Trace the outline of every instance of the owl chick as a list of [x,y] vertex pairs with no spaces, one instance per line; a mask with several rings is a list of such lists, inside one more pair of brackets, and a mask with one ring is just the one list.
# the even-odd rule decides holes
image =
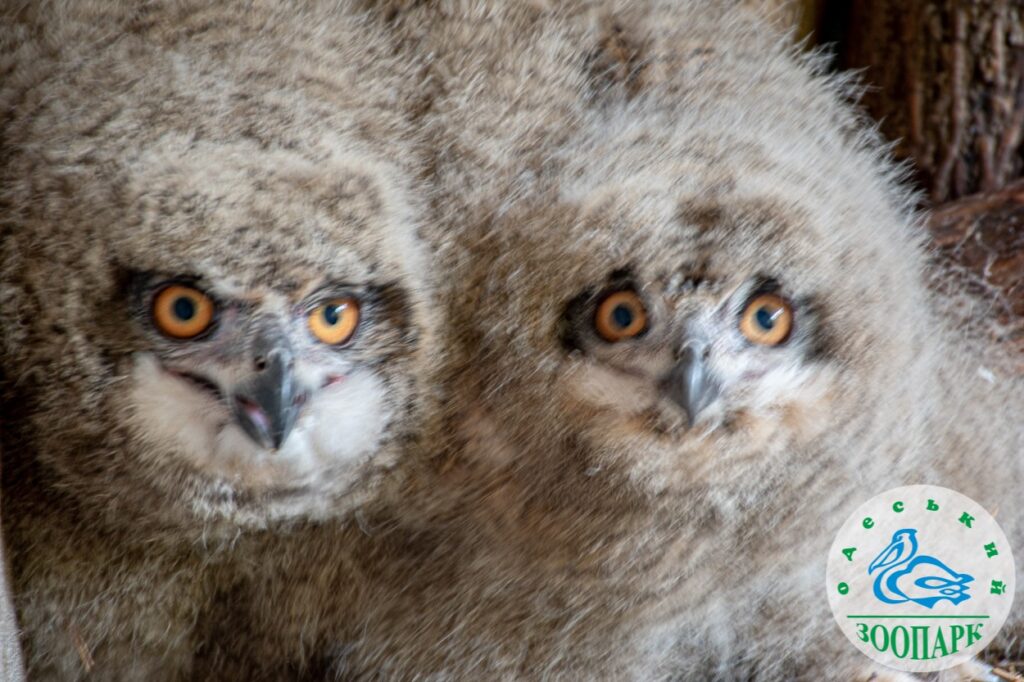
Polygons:
[[[502,493],[474,513],[507,518],[496,538],[515,549],[492,566],[497,586],[519,585],[539,605],[523,613],[522,670],[638,677],[866,678],[878,672],[837,635],[820,587],[825,554],[836,530],[856,505],[883,489],[924,481],[955,487],[994,509],[1012,503],[1024,478],[1023,386],[928,287],[925,257],[909,199],[873,136],[843,102],[845,90],[790,54],[775,33],[727,4],[630,4],[627,11],[600,18],[630,50],[619,94],[605,92],[572,141],[549,155],[557,174],[538,183],[555,189],[504,208],[487,238],[473,237],[472,305],[460,319],[483,342],[466,350],[474,376],[460,375],[467,406],[469,432],[481,435],[460,454],[471,473],[506,457]],[[1015,546],[1023,539],[1020,517],[1000,517]],[[995,374],[994,384],[981,377],[979,358]],[[981,451],[987,465],[972,465],[971,454]]]
[[[825,670],[842,679],[894,675],[814,650],[831,625],[818,591],[823,566],[806,560],[824,554],[837,529],[858,502],[896,485],[924,482],[960,489],[992,510],[1010,508],[1024,482],[1024,382],[1002,350],[994,347],[977,327],[977,311],[986,306],[957,293],[953,273],[929,269],[917,215],[873,131],[847,103],[857,91],[847,79],[822,77],[817,58],[790,54],[783,40],[730,4],[657,2],[602,5],[604,80],[618,96],[646,96],[690,111],[677,121],[688,129],[683,144],[709,158],[708,167],[665,170],[665,178],[709,178],[703,197],[742,186],[733,177],[744,174],[796,211],[827,210],[836,213],[803,216],[815,229],[793,235],[804,244],[784,245],[771,233],[753,258],[766,257],[779,248],[821,259],[796,272],[820,280],[812,289],[829,288],[807,305],[789,296],[748,299],[735,324],[755,352],[764,345],[777,349],[760,364],[749,354],[720,353],[721,334],[716,334],[687,384],[688,422],[696,411],[710,427],[696,430],[723,439],[735,417],[754,417],[747,400],[760,401],[781,424],[750,422],[751,433],[786,437],[782,447],[792,447],[801,428],[827,429],[804,452],[784,453],[782,470],[759,461],[770,473],[747,470],[716,450],[701,461],[714,469],[695,477],[716,500],[735,498],[720,509],[754,507],[733,522],[745,526],[741,537],[758,570],[731,585],[721,578],[731,559],[725,555],[703,584],[760,593],[761,600],[741,605],[721,596],[712,613],[698,611],[682,621],[687,630],[729,632],[724,642],[742,642],[744,657],[729,651],[701,665],[717,635],[682,640],[682,672],[731,676],[736,666],[765,678],[817,677]],[[712,212],[690,220],[701,235],[714,235],[712,250],[728,258],[749,236],[721,223],[718,207],[711,201]],[[773,373],[807,369],[806,364],[821,370],[813,380],[832,386],[817,400]],[[807,329],[827,330],[827,343],[807,357],[815,363],[794,363],[793,350]],[[1023,618],[1011,614],[1000,644],[1007,656],[1019,656]],[[999,519],[1014,547],[1024,539],[1024,517],[1018,512],[1002,513]],[[861,279],[865,297],[842,303],[836,279]],[[758,180],[762,154],[774,159],[793,158]],[[783,630],[800,621],[809,637],[795,643]],[[823,468],[802,459],[839,456],[843,465]],[[979,667],[969,664],[956,673],[973,680]],[[807,510],[813,510],[820,525],[807,529]],[[846,250],[839,239],[858,242],[855,250]],[[770,479],[779,475],[791,478],[783,486]],[[766,342],[750,338],[750,332],[768,335]],[[773,286],[786,280],[768,273]],[[802,187],[787,187],[786,174]],[[717,178],[721,168],[740,168]]]
[[399,75],[366,23],[331,3],[195,2],[114,3],[81,1],[8,8],[3,25],[2,148],[0,277],[3,428],[3,527],[30,678],[179,679],[188,676],[204,607],[241,566],[240,541],[288,524],[347,515],[380,487],[417,427],[432,319],[422,245],[416,234],[415,162],[407,124],[392,100]]
[[[308,623],[336,628],[301,641],[345,676],[402,678],[867,679],[880,673],[836,632],[821,589],[825,555],[840,524],[861,501],[896,485],[926,482],[952,486],[994,509],[1018,497],[1022,475],[1024,386],[933,291],[912,203],[878,141],[844,100],[848,89],[791,52],[771,29],[733,3],[566,4],[509,9],[494,2],[399,6],[388,18],[408,51],[430,56],[434,90],[422,121],[437,145],[434,237],[449,277],[443,288],[449,322],[449,440],[439,440],[436,471],[411,485],[403,517],[370,529],[360,556],[331,564],[330,543],[300,543],[319,567],[284,602],[288,613],[313,605]],[[1021,519],[1012,514],[999,518],[1015,546],[1024,540]],[[981,358],[994,381],[979,377]]]

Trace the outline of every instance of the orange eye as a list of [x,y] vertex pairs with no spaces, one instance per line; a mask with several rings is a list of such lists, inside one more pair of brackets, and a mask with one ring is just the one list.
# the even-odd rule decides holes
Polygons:
[[740,318],[740,330],[747,339],[753,343],[760,345],[774,346],[780,344],[786,340],[791,332],[793,321],[793,312],[791,306],[780,296],[773,294],[761,294],[753,298],[747,305]]
[[595,327],[598,334],[608,342],[617,342],[638,336],[646,329],[647,317],[646,311],[641,300],[635,292],[627,290],[612,293],[605,297],[598,306],[595,315]]
[[197,289],[184,284],[172,284],[160,290],[154,298],[152,306],[152,315],[155,326],[162,333],[169,337],[182,340],[196,337],[208,329],[213,320],[215,306],[211,298]]
[[325,344],[334,345],[340,345],[350,340],[354,334],[359,323],[360,313],[358,302],[351,298],[339,298],[327,302],[314,309],[309,315],[308,320],[309,328],[316,338]]

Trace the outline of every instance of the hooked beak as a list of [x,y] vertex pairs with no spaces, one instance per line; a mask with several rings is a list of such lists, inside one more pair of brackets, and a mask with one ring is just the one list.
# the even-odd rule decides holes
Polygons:
[[694,424],[700,412],[714,401],[719,393],[719,385],[707,368],[701,349],[688,345],[680,354],[677,363],[661,382],[662,389],[667,396],[683,409],[686,415],[688,428]]
[[305,392],[300,389],[295,379],[291,351],[286,347],[278,346],[261,355],[255,362],[255,373],[238,384],[233,394],[233,410],[236,420],[249,437],[258,444],[269,449],[276,450],[285,442],[296,421],[306,397]]

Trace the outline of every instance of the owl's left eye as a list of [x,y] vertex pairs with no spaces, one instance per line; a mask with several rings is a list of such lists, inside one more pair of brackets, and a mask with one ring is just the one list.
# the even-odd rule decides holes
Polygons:
[[781,297],[775,294],[766,293],[755,296],[747,304],[740,318],[740,330],[747,339],[753,343],[760,345],[774,346],[783,343],[788,338],[793,326],[793,310],[789,303]]
[[199,289],[183,284],[171,284],[161,289],[153,299],[151,315],[156,328],[165,335],[175,339],[184,340],[196,338],[212,326],[215,309],[213,300]]
[[340,345],[349,341],[354,335],[360,321],[360,311],[358,303],[354,298],[339,298],[328,301],[314,309],[308,316],[308,326],[315,337],[323,343],[331,345]]
[[599,303],[595,313],[594,326],[599,335],[606,341],[613,343],[636,337],[645,331],[647,327],[647,315],[646,310],[638,294],[631,290],[623,290],[610,293]]

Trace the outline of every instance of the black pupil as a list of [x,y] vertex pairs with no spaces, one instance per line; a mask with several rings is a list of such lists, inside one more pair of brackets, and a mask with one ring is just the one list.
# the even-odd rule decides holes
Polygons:
[[622,329],[628,328],[634,322],[634,312],[630,307],[624,304],[619,304],[612,310],[612,319],[617,326]]
[[329,325],[333,326],[337,324],[341,313],[344,307],[342,304],[335,304],[331,305],[324,306],[323,318]]
[[767,306],[760,307],[754,316],[759,326],[764,330],[769,331],[773,329],[775,325],[775,316],[773,311]]
[[188,321],[192,319],[196,313],[196,303],[190,298],[185,296],[181,296],[174,301],[173,308],[174,314],[179,320]]

